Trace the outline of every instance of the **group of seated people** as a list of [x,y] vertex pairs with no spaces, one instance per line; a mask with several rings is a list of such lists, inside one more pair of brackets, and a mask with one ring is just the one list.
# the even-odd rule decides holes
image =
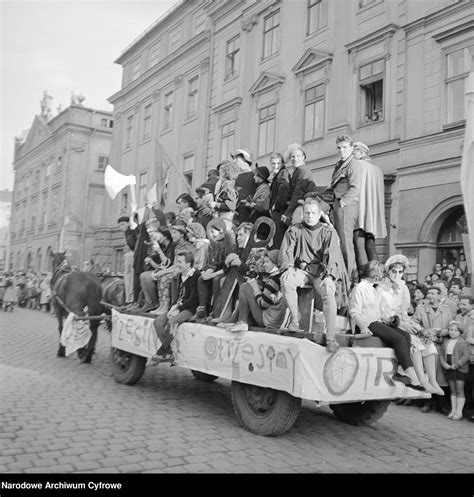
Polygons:
[[[459,325],[453,305],[442,301],[442,290],[437,285],[423,290],[423,300],[415,303],[416,285],[407,286],[403,278],[409,266],[407,258],[400,254],[390,257],[384,265],[374,258],[358,267],[359,282],[349,274],[341,248],[341,241],[328,215],[327,204],[316,189],[301,193],[298,204],[302,212],[299,220],[287,219],[281,206],[277,217],[272,190],[284,167],[282,156],[277,157],[280,166],[270,173],[267,167],[250,167],[245,150],[239,150],[233,161],[222,161],[216,171],[211,171],[206,182],[196,189],[196,198],[185,192],[177,198],[178,214],[164,213],[155,207],[148,209],[147,219],[136,228],[126,219],[125,234],[129,246],[134,249],[135,303],[127,307],[128,311],[156,314],[154,324],[162,345],[152,360],[156,363],[172,359],[170,344],[175,326],[187,321],[197,321],[215,325],[231,332],[241,332],[250,329],[284,329],[290,332],[301,331],[301,312],[298,305],[298,288],[313,288],[317,305],[323,313],[325,322],[325,347],[330,354],[339,348],[336,338],[337,314],[351,317],[352,333],[372,335],[380,338],[385,346],[393,347],[400,369],[393,379],[417,390],[443,395],[438,374],[445,372],[456,398],[450,418],[457,419],[463,407],[461,382],[467,380],[472,345],[474,341],[474,317],[471,311],[472,300],[468,295],[460,301],[470,317]],[[265,216],[276,228],[275,234],[265,247],[252,248],[255,237],[254,222]],[[284,207],[291,203],[292,189],[290,184]],[[458,332],[455,345],[443,346],[456,334],[455,327]],[[242,175],[247,176],[241,188],[235,187]],[[247,164],[248,170],[238,168],[239,160]],[[141,252],[143,267],[137,263]],[[253,177],[253,188],[248,186]]]

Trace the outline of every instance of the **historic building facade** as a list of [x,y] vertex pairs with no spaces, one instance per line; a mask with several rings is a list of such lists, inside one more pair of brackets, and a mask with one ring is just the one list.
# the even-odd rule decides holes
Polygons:
[[0,193],[0,272],[6,269],[8,264],[9,230],[13,193],[11,190],[1,190]]
[[71,105],[53,117],[51,111],[51,97],[45,93],[41,106],[41,115],[36,115],[29,130],[15,140],[13,205],[10,228],[9,269],[51,270],[50,254],[62,250],[67,250],[71,264],[80,267],[82,261],[90,259],[93,249],[95,228],[101,225],[104,205],[104,170],[108,162],[113,122],[112,113],[88,108],[82,105],[83,96],[71,101]]
[[[459,180],[465,117],[463,84],[472,64],[474,42],[472,4],[463,0],[262,0],[206,0],[179,3],[123,51],[116,62],[123,66],[122,88],[110,98],[117,124],[113,131],[111,164],[119,173],[136,175],[139,207],[155,182],[158,186],[158,197],[168,209],[174,209],[177,195],[202,183],[208,171],[238,147],[248,148],[258,165],[268,165],[271,152],[284,152],[290,142],[302,143],[317,186],[327,185],[337,159],[335,138],[342,133],[369,144],[372,157],[385,173],[388,238],[377,242],[383,257],[398,250],[410,257],[410,276],[425,276],[436,260],[444,258],[457,262],[463,250],[463,208]],[[129,211],[129,193],[125,189],[117,200],[108,201],[103,226],[112,229],[119,214]]]

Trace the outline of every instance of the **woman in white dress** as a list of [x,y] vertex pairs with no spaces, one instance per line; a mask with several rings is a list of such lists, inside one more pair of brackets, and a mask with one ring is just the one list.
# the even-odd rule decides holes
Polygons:
[[396,322],[399,328],[410,333],[411,337],[411,355],[414,367],[418,378],[425,378],[424,370],[428,377],[428,383],[421,381],[421,383],[429,393],[444,395],[443,391],[436,380],[436,365],[435,356],[438,352],[432,342],[423,343],[421,339],[422,335],[422,327],[407,314],[410,306],[410,293],[402,277],[409,266],[408,258],[401,254],[396,254],[388,259],[385,264],[387,275],[376,287],[380,297],[380,312],[383,322],[387,323]]

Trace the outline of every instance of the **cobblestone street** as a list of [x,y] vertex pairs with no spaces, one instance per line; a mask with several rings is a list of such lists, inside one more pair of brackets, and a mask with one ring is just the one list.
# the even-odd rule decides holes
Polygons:
[[268,438],[253,435],[239,426],[233,411],[230,395],[230,382],[220,379],[213,383],[198,382],[188,370],[163,364],[157,367],[148,366],[142,379],[134,386],[119,385],[112,377],[109,360],[110,340],[108,332],[100,327],[97,351],[91,364],[81,364],[75,354],[65,359],[56,358],[58,337],[56,320],[51,315],[32,310],[16,309],[11,313],[0,313],[1,341],[0,363],[1,389],[0,473],[287,473],[471,473],[474,466],[473,424],[466,420],[454,423],[441,414],[422,414],[419,408],[398,406],[392,403],[387,413],[372,427],[355,427],[340,422],[327,407],[319,408],[313,403],[305,401],[294,427],[282,437]]

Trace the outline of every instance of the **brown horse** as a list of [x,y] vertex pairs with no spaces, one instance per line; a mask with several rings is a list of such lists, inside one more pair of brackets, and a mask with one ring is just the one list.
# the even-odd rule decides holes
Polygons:
[[[97,276],[90,272],[78,271],[73,271],[69,266],[64,252],[52,254],[52,264],[53,276],[51,281],[52,297],[52,301],[58,321],[58,328],[60,339],[63,328],[63,319],[71,312],[84,317],[86,305],[88,315],[93,316],[101,315],[103,311],[103,306],[101,305],[102,293],[101,283]],[[101,320],[99,319],[90,320],[89,325],[92,335],[87,346],[78,350],[78,356],[82,363],[90,363],[95,350],[95,346],[97,338],[97,330]],[[60,343],[57,354],[58,357],[65,357],[65,347]]]

